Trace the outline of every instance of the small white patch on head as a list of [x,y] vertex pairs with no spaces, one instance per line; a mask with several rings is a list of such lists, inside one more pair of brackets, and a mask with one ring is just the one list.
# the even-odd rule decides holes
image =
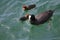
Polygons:
[[31,15],[30,14],[28,19],[29,19],[30,22]]

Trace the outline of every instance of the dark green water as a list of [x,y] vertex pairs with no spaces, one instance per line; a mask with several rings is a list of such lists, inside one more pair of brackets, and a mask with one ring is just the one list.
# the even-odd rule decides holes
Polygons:
[[[60,0],[0,0],[0,40],[60,40]],[[27,21],[23,22],[23,24],[20,20],[19,22],[19,18],[25,14],[26,14],[26,11],[25,13],[22,9],[22,5],[24,4],[28,5],[32,4],[36,4],[37,6],[37,7],[27,12],[28,13],[31,14],[38,14],[45,11],[50,9],[54,9],[57,8],[52,17],[54,19],[51,21],[51,25],[47,25],[49,24],[47,23],[43,24],[39,26],[36,26],[32,25]],[[50,26],[50,30],[48,27]]]

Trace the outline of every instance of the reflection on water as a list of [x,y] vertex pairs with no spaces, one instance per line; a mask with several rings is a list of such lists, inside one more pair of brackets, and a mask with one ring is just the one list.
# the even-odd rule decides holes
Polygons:
[[[60,4],[59,6],[60,2],[59,0],[49,0],[51,1],[47,0],[26,0],[28,1],[24,0],[0,0],[0,40],[60,40],[60,13],[59,15],[60,11],[60,6],[59,8]],[[37,14],[49,9],[53,9],[57,7],[59,7],[54,13],[52,23],[51,21],[51,26],[48,25],[48,23],[43,24],[38,26],[32,25],[29,23],[29,21],[22,22],[20,21],[19,20],[20,17],[27,13],[32,14]],[[36,4],[37,5],[36,8],[33,9],[28,11],[28,12],[23,11],[22,9],[22,5],[24,5],[24,4],[28,5],[32,4]],[[48,26],[49,26],[51,30],[48,31],[47,28],[48,30]]]

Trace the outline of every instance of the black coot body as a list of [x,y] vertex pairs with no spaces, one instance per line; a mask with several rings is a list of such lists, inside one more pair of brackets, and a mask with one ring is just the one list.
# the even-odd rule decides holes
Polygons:
[[31,15],[30,22],[31,24],[36,25],[42,24],[48,21],[49,19],[50,21],[51,16],[52,16],[54,11],[53,10],[49,10],[47,11],[46,11],[42,13],[35,16],[33,15]]
[[24,10],[30,10],[36,7],[36,5],[34,4],[30,5],[27,6],[25,4],[23,7]]

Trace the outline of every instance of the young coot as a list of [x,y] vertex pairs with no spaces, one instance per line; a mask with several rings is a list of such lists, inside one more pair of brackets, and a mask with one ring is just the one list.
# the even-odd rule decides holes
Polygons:
[[36,7],[36,5],[34,4],[33,4],[26,6],[27,5],[23,5],[23,10],[30,10]]
[[28,18],[29,14],[25,14],[27,15],[21,17],[19,20],[24,21],[26,21]]

